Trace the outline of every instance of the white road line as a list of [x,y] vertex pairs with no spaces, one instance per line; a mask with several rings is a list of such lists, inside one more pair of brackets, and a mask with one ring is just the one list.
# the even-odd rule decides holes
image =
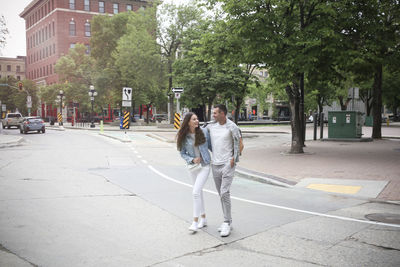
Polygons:
[[140,160],[145,164],[149,163],[145,160]]
[[137,155],[138,158],[142,158],[142,156],[141,155]]
[[134,151],[135,155],[136,154],[140,153],[138,151]]
[[[400,228],[400,224],[393,224],[385,223],[370,221],[363,220],[340,216],[332,215],[304,210],[287,207],[278,205],[270,204],[262,202],[250,200],[242,198],[231,196],[231,199],[234,199],[240,201],[258,205],[263,206],[286,210],[301,213],[324,217],[341,220],[348,221],[363,223],[375,225],[386,226]],[[175,183],[183,185],[188,187],[192,187],[192,185],[179,181],[168,176],[157,170],[150,165],[148,165],[149,169],[160,176],[166,179]],[[216,195],[219,193],[210,190],[204,189],[203,191]]]

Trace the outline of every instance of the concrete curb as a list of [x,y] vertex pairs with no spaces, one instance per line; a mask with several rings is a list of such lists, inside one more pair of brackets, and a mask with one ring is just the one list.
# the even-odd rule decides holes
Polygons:
[[156,139],[160,141],[166,142],[169,143],[175,143],[175,141],[174,140],[170,140],[160,136],[156,134],[149,133],[147,134],[146,135],[146,136]]
[[0,144],[0,148],[2,148],[13,147],[23,145],[21,144],[25,141],[23,137],[17,137],[17,139],[15,140],[10,141],[6,142],[1,142]]
[[115,139],[121,142],[126,143],[132,142],[132,140],[130,139],[122,138],[115,136],[104,133],[100,133],[102,132],[98,133],[100,135],[114,139]]
[[258,172],[241,167],[237,166],[234,173],[243,178],[263,183],[279,186],[288,188],[292,188],[297,183],[293,181],[292,181],[279,177]]

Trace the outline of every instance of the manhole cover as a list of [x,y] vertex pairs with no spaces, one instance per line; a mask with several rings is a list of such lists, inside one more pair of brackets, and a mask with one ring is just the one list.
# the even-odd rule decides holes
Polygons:
[[374,214],[369,214],[365,216],[368,219],[372,221],[395,224],[400,224],[400,216],[399,214],[383,213],[372,213]]

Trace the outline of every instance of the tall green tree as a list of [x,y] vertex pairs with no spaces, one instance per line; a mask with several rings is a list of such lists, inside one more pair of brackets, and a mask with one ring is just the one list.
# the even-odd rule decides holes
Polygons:
[[[2,49],[5,46],[6,42],[6,38],[9,32],[8,30],[4,16],[5,15],[1,15],[0,18],[0,49]],[[0,51],[1,53],[1,50]]]
[[372,94],[373,110],[373,125],[372,138],[382,138],[381,125],[382,121],[381,116],[382,105],[383,71],[386,65],[387,67],[393,59],[399,60],[400,28],[400,5],[398,0],[389,0],[385,1],[375,0],[362,1],[358,0],[342,1],[343,11],[346,10],[349,14],[345,20],[341,20],[342,32],[346,34],[348,39],[354,44],[355,64],[369,67],[370,76],[373,76]]
[[[190,29],[198,24],[204,14],[202,10],[191,4],[185,5],[164,4],[160,6],[158,18],[158,30],[157,37],[161,47],[162,56],[165,61],[168,75],[168,94],[172,96],[172,88],[174,85],[173,66],[185,37]],[[174,98],[170,97],[170,102],[171,114],[170,121],[173,121],[173,104]]]
[[[85,46],[81,44],[77,44],[75,47],[70,49],[68,54],[60,58],[57,62],[55,68],[55,72],[59,75],[61,86],[64,92],[66,102],[75,102],[80,103],[81,111],[88,111],[90,106],[88,93],[90,85],[93,85],[93,75],[94,71],[93,67],[94,63],[93,59],[87,54],[87,50]],[[97,93],[102,96],[102,90]],[[96,102],[100,101],[96,98]],[[101,110],[97,110],[97,112],[101,112]]]
[[235,27],[236,34],[245,40],[248,47],[247,51],[252,51],[259,56],[259,61],[266,64],[275,80],[280,83],[286,83],[285,89],[288,96],[291,109],[292,143],[290,153],[303,153],[305,120],[304,119],[304,87],[305,75],[312,70],[321,47],[321,40],[333,37],[332,28],[332,4],[328,1],[261,1],[253,0],[245,1],[221,0],[223,10],[227,12],[227,18]]
[[[126,34],[123,35],[118,42],[116,49],[112,55],[115,59],[115,66],[120,70],[122,81],[127,86],[132,88],[134,100],[138,103],[146,103],[149,112],[150,106],[158,102],[160,95],[164,95],[162,92],[162,66],[160,48],[153,33],[157,22],[152,9],[150,8],[136,13],[131,13],[128,20]],[[149,120],[149,114],[147,114],[147,123]]]

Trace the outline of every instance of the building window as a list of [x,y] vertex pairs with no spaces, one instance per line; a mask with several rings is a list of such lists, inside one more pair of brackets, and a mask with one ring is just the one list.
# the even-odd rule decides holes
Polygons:
[[17,80],[21,81],[19,80],[21,80],[20,76],[17,76]]
[[75,36],[76,34],[76,26],[74,21],[72,19],[69,24],[69,35],[71,36]]
[[50,64],[50,74],[52,74],[52,64]]
[[90,52],[90,45],[86,44],[85,47],[86,45],[86,52],[85,50],[86,54],[88,54],[89,56]]
[[69,8],[73,10],[75,9],[75,0],[69,0]]
[[49,39],[48,38],[48,29],[46,25],[45,30],[45,40]]
[[49,38],[51,38],[51,24],[50,22],[48,26],[49,32]]
[[54,43],[53,45],[53,54],[57,53],[56,52],[56,48]]
[[89,22],[87,21],[85,24],[85,36],[90,37],[91,35],[91,26]]
[[55,34],[55,23],[53,20],[52,25],[53,37]]
[[86,11],[90,11],[90,0],[84,0],[84,10]]
[[11,65],[7,65],[7,71],[11,71]]
[[118,14],[119,10],[118,3],[113,3],[113,12],[114,14]]
[[104,13],[105,11],[104,6],[104,2],[103,1],[99,1],[99,13]]
[[70,46],[71,49],[75,48],[75,43],[71,43]]
[[16,66],[16,72],[20,72],[20,66],[18,66],[20,65]]
[[132,11],[132,5],[131,4],[127,4],[126,7],[127,12],[128,11]]
[[48,57],[48,47],[46,47],[46,57]]

